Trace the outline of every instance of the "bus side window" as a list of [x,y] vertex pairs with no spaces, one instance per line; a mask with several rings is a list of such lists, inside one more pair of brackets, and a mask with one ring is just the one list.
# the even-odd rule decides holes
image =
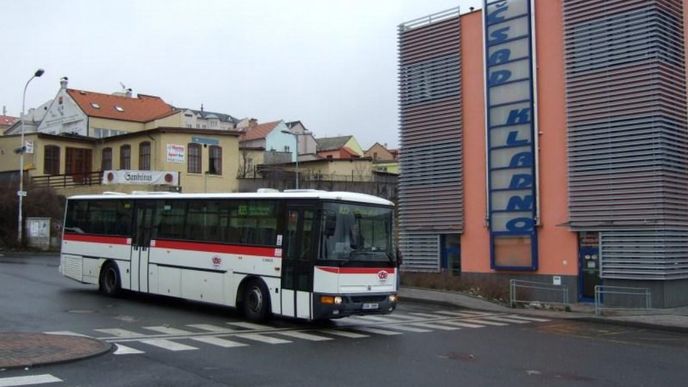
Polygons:
[[303,224],[302,243],[300,257],[301,260],[310,260],[314,255],[312,250],[313,246],[313,233],[315,216],[315,212],[312,210],[303,210]]
[[162,208],[158,211],[160,218],[158,234],[158,237],[162,239],[185,239],[184,234],[184,226],[186,215],[186,200],[168,200],[163,203]]
[[75,233],[86,233],[90,232],[88,209],[88,201],[81,200],[79,201],[70,201],[67,213],[66,220],[65,231]]

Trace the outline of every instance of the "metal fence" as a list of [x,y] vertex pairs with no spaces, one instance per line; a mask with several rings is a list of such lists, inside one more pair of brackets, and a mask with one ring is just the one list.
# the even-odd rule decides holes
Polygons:
[[513,307],[520,303],[531,303],[552,304],[565,306],[569,305],[569,294],[567,285],[555,285],[548,283],[520,280],[510,279],[510,305]]
[[614,286],[596,285],[594,289],[594,294],[595,298],[594,302],[596,315],[601,315],[603,310],[642,309],[651,309],[651,292],[649,288],[644,288],[624,287]]

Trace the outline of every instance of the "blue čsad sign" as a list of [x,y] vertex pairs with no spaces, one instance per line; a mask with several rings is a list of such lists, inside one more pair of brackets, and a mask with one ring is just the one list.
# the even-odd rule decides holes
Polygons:
[[491,268],[501,270],[538,270],[536,221],[537,217],[536,195],[535,118],[534,78],[532,45],[533,39],[531,20],[532,9],[530,0],[509,0],[487,1],[483,5],[484,15],[486,90],[488,193],[491,254]]

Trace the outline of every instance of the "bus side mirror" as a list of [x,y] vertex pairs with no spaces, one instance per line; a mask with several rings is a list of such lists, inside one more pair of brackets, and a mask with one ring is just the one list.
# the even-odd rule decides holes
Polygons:
[[396,250],[396,261],[397,267],[401,266],[403,264],[403,260],[401,251],[398,247]]

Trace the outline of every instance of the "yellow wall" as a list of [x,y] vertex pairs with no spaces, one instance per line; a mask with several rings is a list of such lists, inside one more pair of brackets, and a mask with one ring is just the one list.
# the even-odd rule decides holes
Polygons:
[[388,162],[380,162],[374,163],[374,169],[385,172],[398,174],[399,172],[399,163],[396,161],[390,161]]
[[[15,153],[15,149],[19,148],[21,142],[20,135],[13,135],[9,136],[0,136],[0,172],[9,171],[17,171],[19,168],[19,155]],[[33,163],[33,155],[27,154],[25,157],[25,165],[28,163]],[[35,134],[31,135],[25,135],[25,139],[33,139],[35,148]]]
[[[230,136],[216,136],[205,134],[190,134],[167,133],[156,135],[163,137],[157,142],[158,148],[153,153],[158,156],[159,170],[176,171],[181,172],[181,184],[185,193],[198,192],[238,192],[238,186],[237,176],[239,158],[238,153],[238,137]],[[222,176],[187,173],[188,147],[192,137],[199,137],[213,139],[217,139],[222,149]],[[183,165],[166,161],[166,144],[185,145],[186,155]],[[209,147],[203,146],[202,151],[202,171],[207,171],[209,160]]]
[[358,154],[358,155],[363,156],[364,152],[360,145],[354,137],[352,136],[347,142],[344,146],[350,149]]
[[[240,149],[239,151],[237,172],[240,174],[243,172],[245,176],[243,177],[253,177],[253,173],[256,169],[258,165],[264,164],[264,159],[265,151],[261,149],[262,150],[252,149]],[[250,158],[250,165],[244,169],[244,163]]]
[[183,115],[181,111],[170,116],[148,122],[145,125],[145,129],[151,129],[163,127],[183,127]]
[[[120,169],[120,147],[126,144],[131,145],[131,162],[130,169],[136,170],[139,166],[139,145],[148,140],[151,144],[151,170],[170,171],[180,172],[180,182],[183,192],[238,192],[237,174],[239,163],[238,138],[233,136],[191,133],[155,132],[91,142],[86,142],[50,137],[39,137],[36,133],[25,135],[26,139],[32,139],[34,143],[34,153],[25,155],[25,169],[30,170],[31,176],[44,176],[44,145],[55,145],[60,147],[60,174],[65,174],[66,147],[92,149],[92,172],[101,170],[103,148],[112,147],[112,169]],[[217,140],[222,148],[222,175],[213,175],[187,173],[188,145],[194,136],[208,139]],[[14,136],[0,136],[0,171],[16,171],[19,167],[19,157],[13,150],[19,147],[20,139]],[[167,144],[183,145],[185,149],[185,159],[183,163],[167,162]],[[115,190],[111,185],[106,186],[69,188],[70,194],[97,192]],[[202,146],[202,170],[207,172],[209,164],[209,146]],[[123,191],[128,192],[134,190],[148,190],[153,188],[142,185],[127,185]]]
[[[40,137],[35,133],[25,134],[25,140],[32,140],[34,144],[34,149],[33,154],[24,154],[24,169],[28,171],[31,176],[40,176],[44,175],[44,153],[45,145],[54,145],[60,147],[60,174],[65,174],[65,160],[67,147],[73,148],[94,149],[91,143],[72,140],[67,138],[63,139],[48,139],[44,137]],[[13,151],[20,146],[20,135],[13,135],[11,136],[0,136],[0,172],[5,171],[17,171],[19,168],[19,155]]]
[[93,134],[93,129],[98,128],[107,129],[111,129],[129,132],[134,132],[141,131],[145,129],[145,124],[140,122],[124,121],[101,118],[93,117],[89,117],[89,135],[92,136]]

